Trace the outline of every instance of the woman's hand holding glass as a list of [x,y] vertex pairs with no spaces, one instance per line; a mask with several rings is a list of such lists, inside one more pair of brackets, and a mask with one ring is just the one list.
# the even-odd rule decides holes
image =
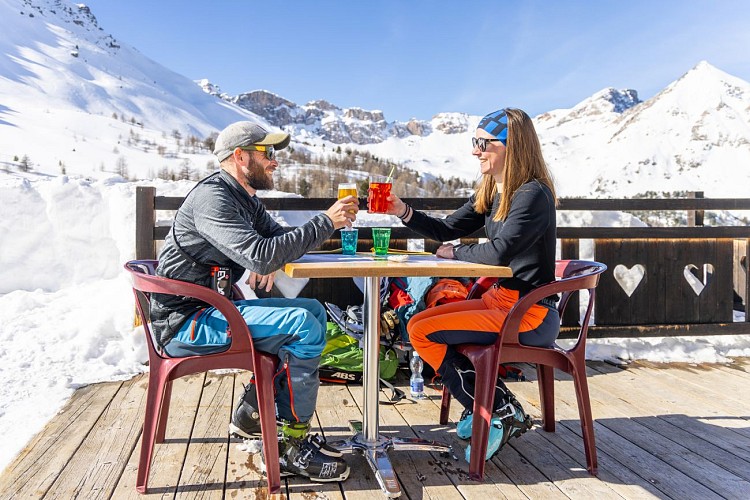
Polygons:
[[406,205],[399,197],[392,193],[386,198],[388,203],[387,208],[385,214],[399,216],[403,215],[406,209]]

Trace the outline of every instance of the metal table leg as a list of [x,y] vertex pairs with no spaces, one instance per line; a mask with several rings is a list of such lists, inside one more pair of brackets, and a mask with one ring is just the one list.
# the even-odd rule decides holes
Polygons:
[[333,445],[342,451],[355,451],[363,454],[374,473],[385,495],[391,499],[401,496],[401,490],[387,453],[389,449],[417,451],[433,451],[452,454],[452,448],[447,444],[415,438],[403,438],[383,436],[379,434],[378,396],[379,392],[379,352],[380,280],[376,277],[366,277],[364,287],[364,316],[363,389],[364,393],[363,422],[350,421],[353,437]]

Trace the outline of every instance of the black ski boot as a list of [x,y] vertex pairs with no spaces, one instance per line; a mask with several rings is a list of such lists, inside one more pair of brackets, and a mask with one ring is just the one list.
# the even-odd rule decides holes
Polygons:
[[287,437],[280,433],[279,442],[279,455],[281,476],[297,475],[306,477],[315,482],[326,482],[343,481],[347,479],[350,471],[348,464],[344,461],[341,452],[327,445],[324,438],[316,434],[309,434],[303,438]]
[[[315,482],[325,482],[344,481],[348,477],[350,470],[348,465],[344,460],[341,452],[327,444],[324,438],[316,434],[309,434],[310,423],[278,421],[278,438],[280,471],[281,477],[296,475],[306,477]],[[265,473],[265,457],[263,457],[263,470]]]
[[258,407],[257,393],[254,378],[244,387],[244,393],[239,397],[229,425],[229,429],[230,433],[248,439],[261,437],[261,428]]

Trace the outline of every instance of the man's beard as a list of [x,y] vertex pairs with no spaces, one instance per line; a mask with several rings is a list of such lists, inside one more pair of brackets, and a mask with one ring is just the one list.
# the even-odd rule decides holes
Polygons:
[[247,173],[245,174],[245,178],[249,186],[256,190],[268,190],[273,189],[274,185],[273,178],[266,173],[265,169],[255,158],[251,156]]

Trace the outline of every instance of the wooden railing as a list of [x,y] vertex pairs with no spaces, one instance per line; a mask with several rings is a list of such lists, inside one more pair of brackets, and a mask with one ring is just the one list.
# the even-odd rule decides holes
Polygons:
[[[747,260],[750,249],[750,226],[702,226],[703,216],[705,210],[750,210],[750,199],[708,199],[697,197],[676,199],[590,199],[562,198],[557,211],[687,211],[688,225],[676,227],[557,227],[561,259],[579,259],[581,240],[593,240],[593,258],[606,264],[609,268],[600,280],[595,307],[595,323],[589,334],[592,338],[615,337],[736,334],[750,333],[750,317],[747,298],[750,294]],[[157,211],[177,210],[184,198],[156,196],[154,187],[138,187],[136,202],[136,254],[138,258],[156,258],[157,247],[170,228],[166,225],[157,225]],[[353,304],[363,299],[351,280],[311,280],[301,294],[342,305]],[[331,198],[263,198],[264,205],[271,211],[325,211],[335,200]],[[448,198],[416,198],[403,200],[420,210],[449,212],[461,206],[466,199]],[[407,240],[423,238],[406,227],[393,227],[391,247],[406,249]],[[563,319],[563,338],[570,334],[578,320],[578,310],[573,303]],[[365,251],[372,245],[370,228],[360,227],[359,249]],[[321,248],[328,249],[340,247],[338,232]],[[745,315],[744,322],[733,322],[733,309],[741,308]],[[434,251],[440,243],[425,239],[424,250]],[[471,242],[486,236],[481,231],[461,240]]]

